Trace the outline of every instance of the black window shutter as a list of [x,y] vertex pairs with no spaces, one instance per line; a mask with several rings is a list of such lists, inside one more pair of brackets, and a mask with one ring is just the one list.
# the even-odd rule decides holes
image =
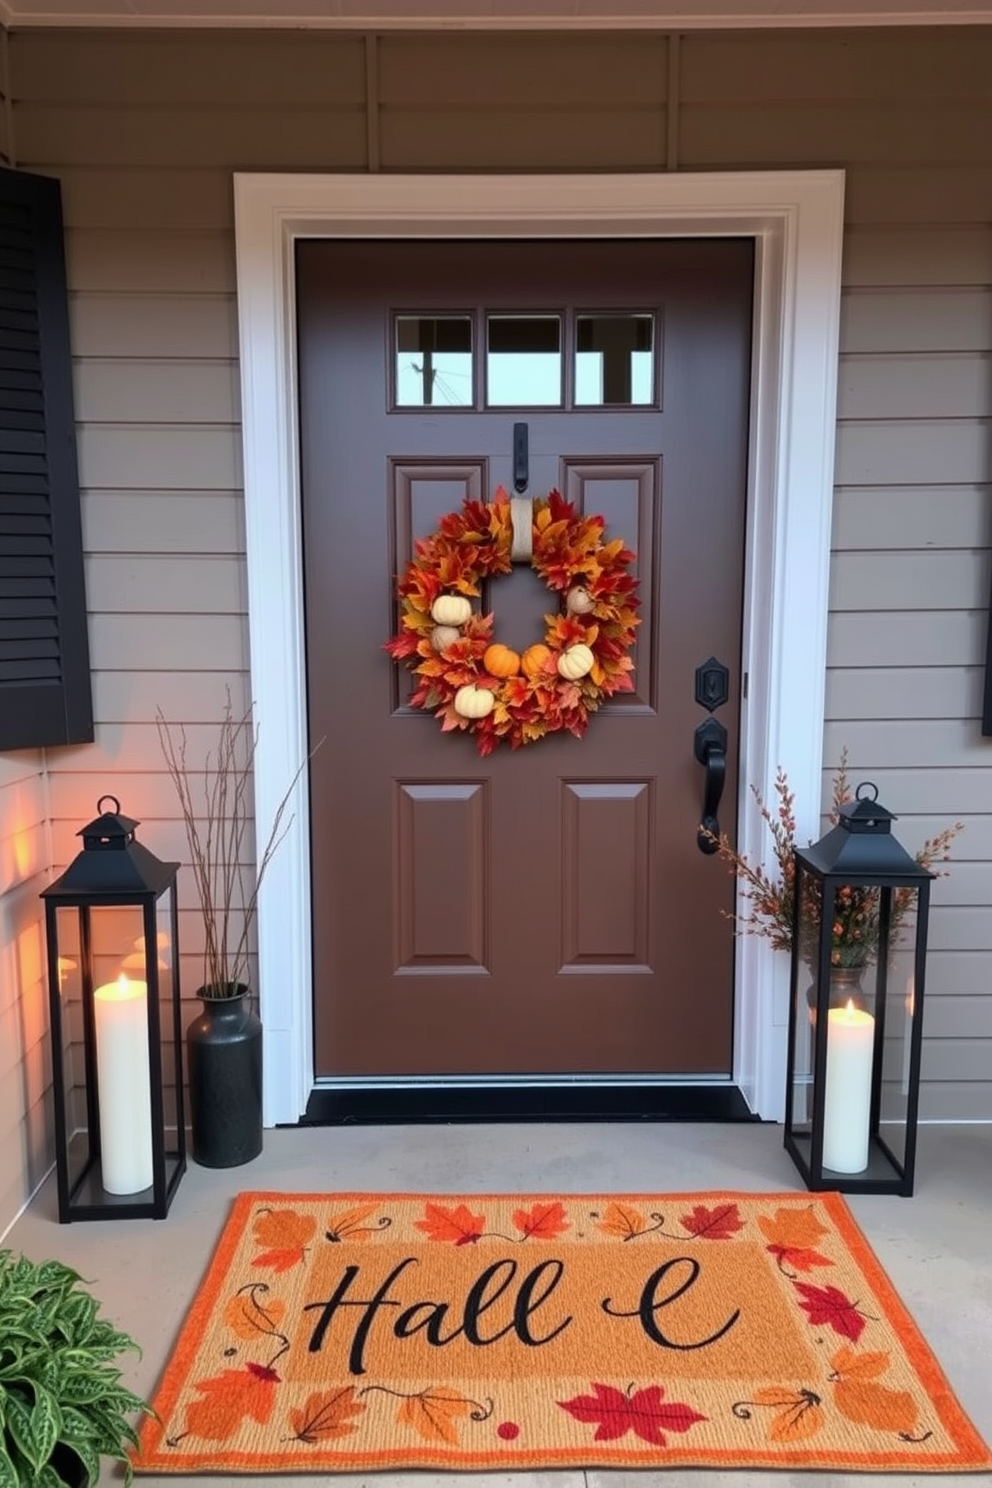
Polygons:
[[88,742],[94,738],[91,695],[60,189],[56,180],[5,169],[0,170],[0,750]]

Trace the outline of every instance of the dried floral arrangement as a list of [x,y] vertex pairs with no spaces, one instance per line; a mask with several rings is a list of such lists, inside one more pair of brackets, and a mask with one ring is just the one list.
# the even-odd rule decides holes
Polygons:
[[[766,937],[775,949],[791,952],[793,939],[795,818],[794,797],[784,770],[777,770],[774,786],[777,803],[773,809],[754,786],[750,787],[772,837],[777,874],[735,850],[725,832],[718,838],[718,851],[743,884],[744,912],[727,916],[735,921],[740,933]],[[831,961],[836,968],[853,968],[867,965],[877,952],[879,923],[879,891],[868,887],[851,887],[838,890],[832,934]],[[940,877],[944,875],[936,865],[949,860],[950,845],[964,827],[957,821],[932,838],[927,839],[914,856],[917,864]],[[848,773],[848,751],[843,749],[833,780],[830,820],[836,825],[838,808],[854,799]],[[915,902],[913,890],[897,890],[893,893],[891,927],[894,933],[903,925]],[[815,904],[809,915],[814,925],[820,923]]]

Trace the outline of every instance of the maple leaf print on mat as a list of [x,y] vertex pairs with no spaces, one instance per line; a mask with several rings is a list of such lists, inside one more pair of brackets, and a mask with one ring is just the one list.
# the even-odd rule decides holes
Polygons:
[[317,1231],[317,1222],[313,1217],[299,1214],[291,1210],[270,1209],[259,1214],[253,1226],[253,1234],[257,1245],[264,1248],[252,1261],[253,1265],[271,1269],[278,1273],[288,1270],[303,1261],[307,1247]]
[[246,1415],[260,1425],[268,1423],[275,1400],[275,1386],[280,1383],[280,1376],[270,1369],[250,1363],[242,1370],[227,1369],[219,1375],[197,1381],[194,1387],[201,1397],[187,1407],[185,1432],[172,1440],[178,1443],[182,1436],[191,1435],[217,1441],[227,1440],[235,1433]]
[[425,1208],[425,1218],[416,1221],[416,1228],[422,1231],[435,1241],[450,1242],[460,1246],[477,1242],[485,1229],[485,1216],[473,1214],[464,1203],[453,1208],[429,1202]]
[[681,1216],[679,1223],[694,1237],[717,1241],[730,1239],[744,1227],[737,1204],[724,1204],[712,1208],[702,1205],[696,1205],[690,1213]]
[[551,1204],[534,1204],[529,1210],[520,1209],[514,1210],[513,1223],[522,1233],[521,1239],[531,1239],[552,1240],[563,1234],[569,1227],[563,1204],[559,1201]]
[[707,1419],[685,1403],[664,1402],[665,1387],[653,1385],[634,1391],[632,1385],[626,1394],[612,1385],[592,1382],[595,1395],[577,1396],[570,1400],[557,1402],[561,1408],[583,1423],[596,1424],[595,1441],[615,1440],[630,1431],[652,1445],[667,1446],[665,1431],[686,1432],[694,1425]]
[[812,1206],[802,1208],[778,1208],[773,1217],[758,1216],[757,1223],[768,1243],[767,1250],[775,1256],[780,1269],[788,1276],[790,1267],[796,1272],[808,1272],[814,1268],[832,1266],[833,1262],[818,1251],[815,1246],[830,1232],[815,1217]]
[[596,1228],[604,1235],[629,1242],[642,1236],[658,1231],[664,1223],[663,1216],[656,1212],[646,1215],[643,1211],[628,1204],[612,1202],[606,1208],[601,1215],[593,1215],[597,1220]]
[[860,1312],[857,1302],[853,1302],[835,1286],[817,1287],[806,1283],[794,1282],[796,1289],[803,1295],[799,1305],[807,1312],[811,1324],[826,1324],[839,1334],[857,1343],[865,1327],[865,1315]]

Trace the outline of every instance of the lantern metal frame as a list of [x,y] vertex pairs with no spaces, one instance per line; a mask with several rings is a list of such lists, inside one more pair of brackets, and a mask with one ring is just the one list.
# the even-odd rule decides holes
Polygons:
[[[106,794],[97,803],[98,813],[109,800],[116,810],[103,813],[78,833],[85,846],[61,876],[41,893],[45,906],[56,1147],[56,1169],[59,1221],[141,1218],[165,1219],[186,1165],[186,1138],[176,879],[180,864],[161,861],[134,837],[139,823],[121,815],[119,801]],[[91,911],[106,908],[140,909],[146,986],[153,1181],[147,1197],[108,1193],[101,1183],[99,1100]],[[81,1135],[70,1130],[64,1047],[64,1024],[58,926],[59,910],[76,908],[78,916],[86,1112],[85,1161],[74,1176],[69,1144]],[[163,1039],[159,942],[159,903],[167,893],[171,956],[167,969],[170,1034],[175,1056],[175,1139],[167,1144],[162,1055]]]
[[[838,808],[838,823],[817,844],[793,850],[793,914],[784,1144],[810,1190],[911,1196],[914,1190],[930,887],[935,875],[912,858],[891,833],[893,814],[877,803],[877,789],[870,781],[858,786],[855,801]],[[823,1166],[830,995],[832,942],[837,892],[846,886],[879,890],[873,1046],[872,1050],[867,1167],[860,1173],[841,1173]],[[913,1003],[910,1026],[903,1155],[900,1159],[881,1133],[885,1026],[892,933],[893,892],[908,887],[917,893],[913,950]],[[800,989],[803,912],[807,884],[820,894],[819,927],[816,940],[812,1086],[813,1101],[808,1133],[797,1134],[795,1116],[798,1032],[806,1000]]]

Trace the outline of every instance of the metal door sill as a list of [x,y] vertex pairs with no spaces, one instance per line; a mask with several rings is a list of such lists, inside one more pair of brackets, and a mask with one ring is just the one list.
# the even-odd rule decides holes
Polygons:
[[388,1124],[651,1121],[656,1122],[756,1122],[739,1088],[725,1077],[685,1079],[613,1076],[565,1077],[518,1077],[512,1080],[477,1077],[360,1081],[320,1081],[315,1085],[299,1125]]

